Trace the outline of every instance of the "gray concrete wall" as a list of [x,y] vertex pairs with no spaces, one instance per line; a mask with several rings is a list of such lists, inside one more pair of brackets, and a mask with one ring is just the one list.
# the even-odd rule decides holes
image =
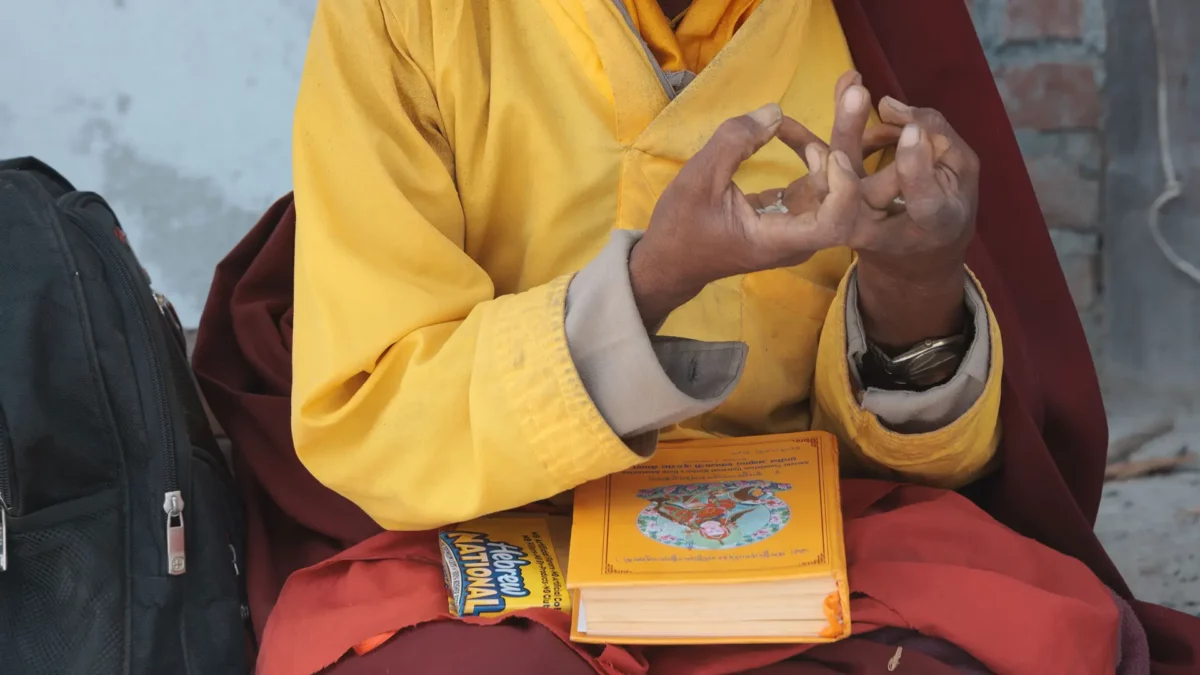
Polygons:
[[[1106,317],[1105,364],[1111,375],[1137,384],[1174,392],[1176,398],[1189,398],[1200,414],[1200,284],[1174,269],[1154,243],[1148,226],[1150,206],[1164,189],[1164,174],[1159,154],[1155,39],[1147,1],[1108,0],[1110,44],[1107,54],[1109,74],[1106,90],[1106,143],[1107,151],[1104,241],[1104,268]],[[1180,256],[1200,267],[1200,138],[1200,89],[1188,81],[1200,78],[1200,4],[1193,0],[1159,0],[1161,23],[1159,39],[1165,56],[1170,146],[1183,191],[1182,197],[1165,207],[1161,217],[1163,234]]]
[[80,188],[98,191],[111,201],[159,289],[172,297],[186,325],[197,324],[214,266],[273,200],[290,189],[290,137],[291,115],[315,0],[206,0],[199,2],[165,0],[0,0],[0,157],[33,154],[55,166]]
[[1104,177],[1103,92],[1107,76],[1105,56],[1107,40],[1105,0],[974,0],[972,7],[979,34],[1003,96],[1076,305],[1083,318],[1096,352],[1103,346],[1101,263]]

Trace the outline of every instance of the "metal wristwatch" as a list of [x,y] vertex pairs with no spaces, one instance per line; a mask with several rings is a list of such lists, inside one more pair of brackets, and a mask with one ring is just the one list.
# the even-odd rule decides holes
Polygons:
[[867,350],[861,358],[859,373],[864,385],[869,388],[892,390],[924,391],[945,383],[954,377],[965,356],[973,331],[973,322],[968,319],[962,333],[953,336],[925,340],[897,355],[890,355],[869,340],[866,341]]

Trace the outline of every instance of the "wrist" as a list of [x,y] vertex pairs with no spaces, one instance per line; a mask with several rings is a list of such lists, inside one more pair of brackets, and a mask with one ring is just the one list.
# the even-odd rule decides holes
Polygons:
[[703,287],[704,283],[690,282],[680,275],[681,265],[675,264],[650,242],[643,238],[634,245],[630,253],[629,264],[630,281],[636,305],[644,324],[648,327],[658,325],[674,310],[696,296]]
[[859,308],[866,337],[886,352],[899,353],[924,340],[941,338],[961,333],[968,314],[965,303],[965,268],[961,263],[939,270],[928,268],[920,275],[901,274],[861,259],[856,270],[858,289]]

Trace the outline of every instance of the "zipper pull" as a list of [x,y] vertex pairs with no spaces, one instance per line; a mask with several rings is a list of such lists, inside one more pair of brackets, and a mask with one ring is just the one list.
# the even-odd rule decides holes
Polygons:
[[[236,548],[233,543],[229,543],[228,546],[230,550],[235,576],[240,577],[241,575],[240,569],[238,563]],[[248,605],[244,603],[240,603],[240,614],[244,622],[249,622],[251,614]]]
[[185,529],[183,517],[184,502],[180,491],[166,492],[163,507],[166,514],[166,538],[168,569],[169,574],[173,576],[185,574],[186,570],[185,535]]

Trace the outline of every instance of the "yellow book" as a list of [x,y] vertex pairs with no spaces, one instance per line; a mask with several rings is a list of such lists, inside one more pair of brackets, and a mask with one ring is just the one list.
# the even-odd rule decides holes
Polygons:
[[440,532],[439,540],[450,611],[457,616],[497,616],[531,608],[546,608],[570,611],[570,597],[565,588],[565,562],[561,563],[570,525],[566,517],[513,514],[480,518]]
[[576,488],[567,583],[573,598],[572,639],[581,642],[635,644],[829,642],[850,635],[849,597],[841,516],[837,453],[835,437],[819,431],[784,435],[663,443],[647,463]]

